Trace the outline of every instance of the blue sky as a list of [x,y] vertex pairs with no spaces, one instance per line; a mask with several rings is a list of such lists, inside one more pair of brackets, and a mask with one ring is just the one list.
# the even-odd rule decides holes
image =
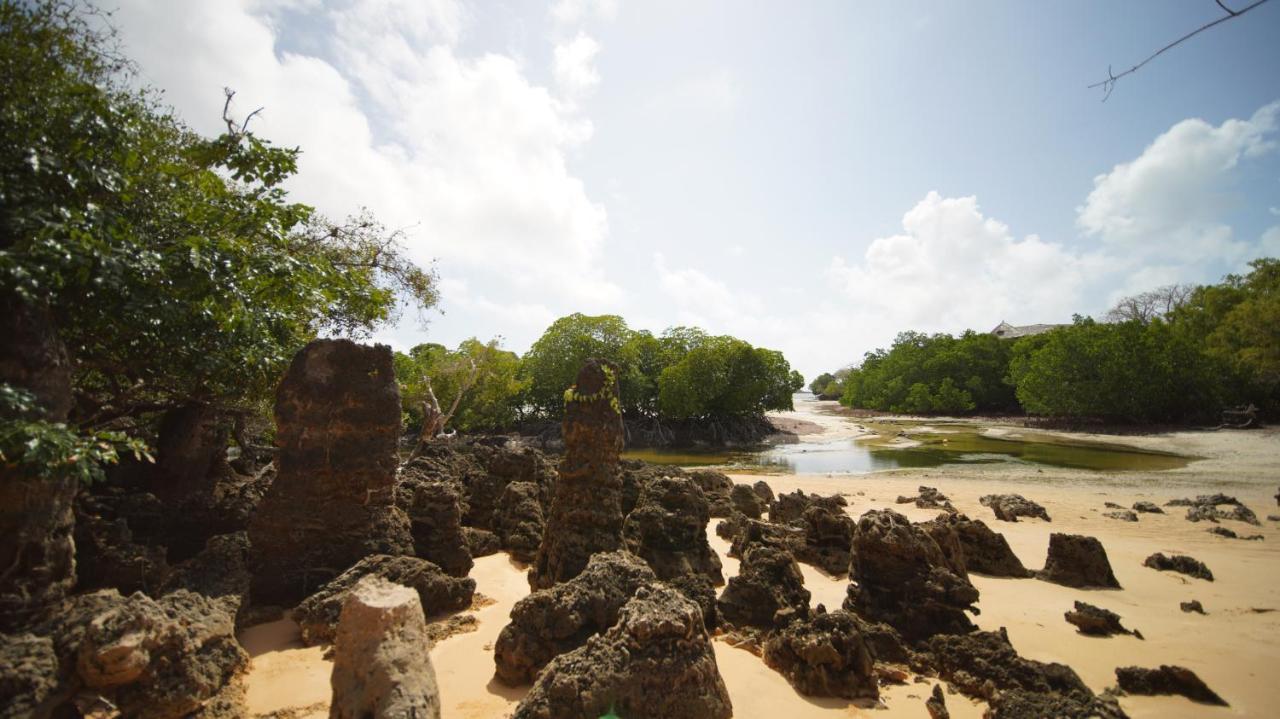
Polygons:
[[1087,85],[1135,63],[1168,41],[1223,13],[1212,0],[1128,2],[640,2],[629,0],[464,3],[457,0],[244,0],[122,1],[114,20],[142,73],[197,130],[217,132],[224,85],[236,88],[238,111],[266,107],[252,127],[273,141],[305,150],[293,195],[336,217],[367,207],[403,234],[415,258],[437,261],[444,302],[424,330],[411,315],[377,336],[397,346],[499,336],[521,353],[554,318],[576,311],[621,314],[636,328],[693,324],[782,350],[807,377],[849,363],[903,330],[953,331],[1011,323],[1068,322],[1072,313],[1100,314],[1119,296],[1175,281],[1208,282],[1260,255],[1280,255],[1280,7],[1272,3],[1204,33],[1121,81],[1107,102]]

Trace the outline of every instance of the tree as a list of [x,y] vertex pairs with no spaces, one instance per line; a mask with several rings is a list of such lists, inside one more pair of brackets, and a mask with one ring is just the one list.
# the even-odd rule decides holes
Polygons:
[[[501,349],[498,338],[485,343],[473,338],[461,342],[455,351],[433,343],[416,345],[408,354],[396,352],[395,364],[407,426],[423,435],[435,436],[450,425],[463,432],[498,431],[510,428],[519,418],[526,383],[520,379],[520,358],[514,353]],[[428,418],[423,410],[424,403],[439,410],[442,421],[424,431],[425,422]]]
[[1157,318],[1166,319],[1189,299],[1196,290],[1195,286],[1187,284],[1171,284],[1121,299],[1105,314],[1105,321],[1115,323],[1130,321],[1149,322]]
[[[578,371],[586,360],[593,357],[610,360],[624,369],[620,381],[629,382],[634,380],[623,357],[622,349],[633,336],[622,317],[614,315],[590,316],[577,313],[556,320],[532,346],[524,356],[521,369],[523,378],[528,382],[528,401],[537,412],[547,417],[559,417],[563,409],[564,391],[574,383]],[[633,397],[642,393],[633,387],[622,386],[623,397]]]
[[822,373],[815,378],[809,385],[810,390],[813,394],[818,395],[824,394],[825,389],[835,380],[835,376],[831,373]]

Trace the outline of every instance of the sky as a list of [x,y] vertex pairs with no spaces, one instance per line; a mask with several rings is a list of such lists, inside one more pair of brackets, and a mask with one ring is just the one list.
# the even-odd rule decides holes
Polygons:
[[919,0],[778,2],[627,0],[488,0],[113,0],[113,21],[143,83],[152,85],[190,126],[209,135],[220,131],[224,86],[236,90],[232,113],[241,117],[261,106],[249,129],[276,144],[303,149],[290,196],[338,219],[366,209],[401,234],[410,257],[437,269],[442,302],[424,317],[410,312],[374,337],[401,350],[426,341],[455,346],[464,339],[501,337],[506,348],[523,353],[554,319],[574,312],[622,315],[635,330],[693,325],[781,351],[808,378],[855,362],[902,331],[951,332],[1013,324],[1070,322],[1073,313],[1100,316],[1120,297],[1174,282],[1210,283],[1262,256],[1280,256],[1280,2],[1269,3],[1193,38],[1118,83],[1109,98],[1087,86],[1130,66],[1184,33],[1224,14],[1212,0],[923,2]]

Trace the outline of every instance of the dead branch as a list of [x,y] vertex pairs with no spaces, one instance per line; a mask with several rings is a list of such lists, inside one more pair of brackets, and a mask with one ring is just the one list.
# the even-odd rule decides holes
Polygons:
[[434,392],[430,378],[424,376],[427,397],[422,404],[423,422],[418,441],[410,455],[410,459],[416,458],[425,450],[426,446],[442,434],[456,412],[462,399],[478,381],[479,369],[473,358],[468,358],[470,370],[466,378],[462,380],[447,412],[441,412],[439,401]]
[[224,106],[222,113],[222,118],[227,126],[229,134],[235,137],[240,137],[246,134],[249,123],[252,119],[264,109],[262,106],[249,113],[241,123],[237,124],[234,119],[230,116],[229,110],[233,97],[237,92],[228,87],[224,87],[224,93],[225,97]]
[[1118,74],[1113,73],[1109,65],[1108,70],[1108,76],[1105,80],[1089,85],[1090,89],[1100,87],[1104,89],[1103,103],[1109,98],[1117,83],[1120,79],[1137,71],[1160,55],[1188,40],[1196,35],[1217,25],[1240,16],[1264,4],[1270,0],[1257,0],[1251,4],[1237,11],[1233,11],[1225,6],[1221,0],[1214,1],[1228,14],[1197,28],[1159,49],[1132,67]]

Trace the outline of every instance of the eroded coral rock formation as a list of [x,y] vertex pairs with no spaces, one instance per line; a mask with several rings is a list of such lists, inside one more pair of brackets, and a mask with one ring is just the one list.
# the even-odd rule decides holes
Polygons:
[[781,673],[800,693],[810,696],[841,697],[851,699],[876,699],[879,695],[878,683],[874,672],[873,657],[860,631],[860,624],[854,616],[843,610],[819,614],[807,620],[794,622],[772,635],[764,644],[763,657],[766,664]]
[[978,592],[961,569],[948,559],[926,528],[911,524],[903,515],[888,509],[869,511],[860,518],[854,535],[849,590],[844,607],[872,621],[883,621],[896,629],[907,641],[915,641],[939,634],[953,634],[971,632],[975,627],[965,613],[978,599]]
[[59,665],[52,640],[47,637],[38,637],[32,634],[8,635],[0,634],[0,716],[8,718],[51,716],[54,707],[60,698],[58,680]]
[[716,664],[715,655],[698,607],[674,589],[660,584],[642,587],[621,611],[617,623],[603,635],[593,637],[582,647],[555,658],[514,712],[515,719],[595,719],[609,713],[622,717],[641,716],[653,719],[728,719],[734,710]]
[[775,499],[775,494],[769,484],[763,480],[757,480],[752,486],[753,489],[760,498],[765,501],[766,505],[771,504]]
[[1144,695],[1180,695],[1201,703],[1224,706],[1229,704],[1213,691],[1191,670],[1180,666],[1162,665],[1154,669],[1133,666],[1116,668],[1116,672],[1119,688],[1126,693]]
[[1157,505],[1149,501],[1137,501],[1132,506],[1133,511],[1140,513],[1149,513],[1164,514],[1164,511]]
[[579,371],[575,385],[567,391],[562,431],[566,445],[544,534],[528,576],[531,588],[537,590],[571,579],[582,572],[592,554],[617,550],[622,544],[621,478],[617,469],[623,438],[616,367],[607,361],[591,359]]
[[722,620],[732,625],[763,628],[783,626],[794,620],[807,618],[809,611],[810,592],[804,588],[803,576],[793,556],[786,549],[764,544],[751,544],[744,550],[737,576],[730,578],[716,605]]
[[436,480],[407,466],[402,472],[396,487],[397,504],[409,517],[415,555],[432,562],[453,576],[466,577],[474,563],[461,524],[464,509],[463,496],[458,486],[450,482]]
[[511,612],[511,621],[502,629],[494,646],[496,677],[504,683],[515,686],[532,682],[543,668],[556,656],[580,647],[591,637],[605,631],[616,623],[620,611],[640,587],[656,579],[652,570],[641,559],[625,551],[594,554],[584,571],[569,581],[533,593],[516,603]]
[[73,504],[78,487],[75,478],[60,479],[26,476],[0,462],[0,566],[5,568],[0,574],[0,632],[21,630],[66,596],[76,581],[75,552],[73,538],[75,519]]
[[1054,533],[1050,537],[1047,559],[1044,569],[1036,574],[1038,578],[1063,585],[1080,588],[1121,588],[1115,577],[1103,546],[1095,537]]
[[435,674],[429,653],[431,646],[418,593],[409,588],[387,582],[376,576],[368,576],[361,579],[346,596],[338,623],[331,680],[333,693],[330,708],[330,719],[440,719],[440,703]]
[[533,561],[543,538],[545,520],[540,487],[532,482],[510,482],[504,489],[493,512],[493,529],[503,548],[510,552],[511,556],[521,562],[528,563]]
[[254,603],[292,605],[363,558],[372,554],[412,555],[413,546],[408,517],[394,503],[401,406],[389,346],[362,346],[347,340],[315,340],[298,352],[277,391],[275,410],[278,473],[248,528],[253,549]]
[[800,490],[789,493],[779,494],[770,505],[769,512],[769,521],[777,523],[786,523],[796,520],[801,519],[808,508],[815,505],[823,506],[835,512],[842,512],[848,503],[846,499],[839,495],[822,496],[815,494],[808,494]]
[[653,480],[643,487],[635,508],[626,518],[623,533],[626,547],[649,564],[659,579],[666,580],[688,574],[704,575],[716,586],[724,583],[720,559],[709,545],[705,529],[710,517],[709,503],[699,486],[691,479],[679,477],[666,477]]
[[1082,602],[1074,601],[1074,610],[1064,613],[1065,620],[1078,628],[1079,633],[1096,636],[1109,636],[1117,634],[1135,635],[1141,638],[1140,634],[1135,631],[1131,631],[1122,626],[1119,615],[1109,610]]
[[471,605],[475,592],[475,579],[453,577],[431,562],[417,557],[405,556],[372,555],[363,559],[301,602],[293,611],[292,616],[299,626],[304,644],[313,645],[332,642],[343,607],[352,593],[366,577],[375,577],[386,582],[408,587],[417,592],[422,610],[428,614],[434,614],[465,609]]
[[902,496],[897,497],[896,503],[903,504],[914,503],[917,508],[926,509],[942,509],[949,512],[956,511],[949,499],[936,488],[925,486],[919,486],[917,495],[912,497]]
[[749,485],[735,484],[730,493],[730,502],[733,509],[753,519],[760,519],[764,512],[768,511],[768,502]]
[[1013,552],[1004,536],[992,530],[982,520],[973,520],[962,514],[950,513],[921,524],[942,547],[944,543],[945,532],[953,533],[959,545],[965,570],[991,576],[1020,578],[1032,575]]
[[1161,571],[1172,571],[1208,581],[1214,581],[1213,574],[1204,563],[1186,555],[1176,555],[1168,556],[1158,552],[1149,556],[1144,560],[1143,565]]
[[[1176,499],[1166,503],[1166,506],[1187,506],[1186,520],[1194,522],[1202,521],[1217,522],[1223,519],[1240,521],[1257,526],[1261,525],[1255,513],[1236,498],[1220,493],[1210,495],[1200,495],[1192,499]],[[1231,507],[1229,509],[1219,509],[1223,506]]]
[[931,692],[930,696],[925,703],[930,719],[950,719],[950,715],[945,702],[945,698],[941,684],[935,684]]
[[707,498],[711,517],[721,518],[730,516],[733,510],[731,495],[734,484],[730,478],[722,472],[709,469],[699,469],[688,472],[688,476],[697,484]]
[[1019,516],[1038,518],[1047,521],[1051,521],[1044,507],[1018,494],[993,494],[980,497],[980,504],[991,508],[996,518],[1003,521],[1016,522]]
[[1115,511],[1103,513],[1103,516],[1121,521],[1130,522],[1138,522],[1138,517],[1135,512],[1128,510],[1117,510]]
[[491,531],[470,527],[463,527],[463,535],[470,553],[473,558],[488,556],[495,554],[502,550],[502,543],[498,536]]

